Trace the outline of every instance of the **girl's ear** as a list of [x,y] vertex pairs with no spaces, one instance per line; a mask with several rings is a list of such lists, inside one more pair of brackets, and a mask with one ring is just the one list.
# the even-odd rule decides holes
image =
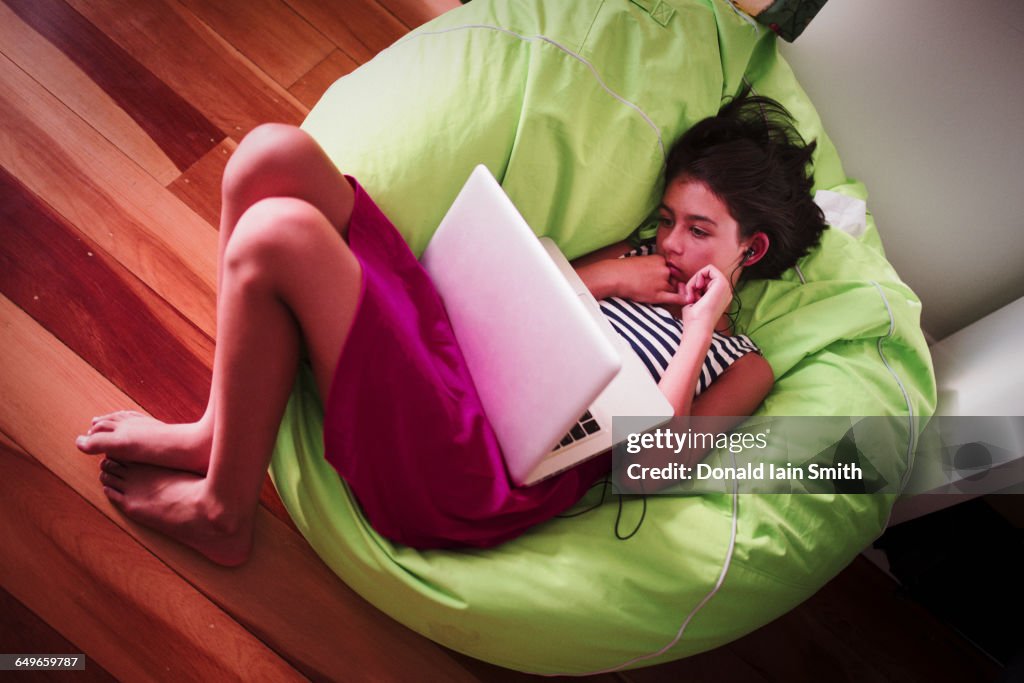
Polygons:
[[767,235],[763,232],[757,232],[749,239],[744,247],[742,266],[747,267],[753,265],[763,258],[767,252],[770,245],[770,241]]

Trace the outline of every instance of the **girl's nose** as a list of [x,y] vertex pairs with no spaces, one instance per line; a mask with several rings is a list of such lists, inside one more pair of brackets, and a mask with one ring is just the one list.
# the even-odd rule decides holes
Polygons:
[[673,255],[680,255],[682,251],[683,246],[682,231],[677,228],[672,230],[662,243],[665,251]]

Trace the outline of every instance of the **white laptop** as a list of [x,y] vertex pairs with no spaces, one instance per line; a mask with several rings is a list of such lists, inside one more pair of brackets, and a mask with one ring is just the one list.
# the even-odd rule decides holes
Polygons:
[[643,364],[600,312],[599,305],[552,240],[537,238],[485,165],[476,167],[420,258],[441,296],[485,412],[495,432],[513,483],[528,486],[613,448],[612,416],[652,416],[651,428],[668,420],[673,410]]

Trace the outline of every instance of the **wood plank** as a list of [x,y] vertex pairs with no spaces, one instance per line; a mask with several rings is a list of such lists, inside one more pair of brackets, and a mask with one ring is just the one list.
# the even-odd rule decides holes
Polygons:
[[65,221],[9,173],[0,168],[0,291],[154,416],[166,422],[193,422],[203,414],[209,393],[214,348],[212,341],[101,249]]
[[226,134],[238,139],[258,124],[271,121],[299,124],[306,114],[306,109],[289,94],[175,0],[152,0],[143,4],[131,0],[66,0],[69,4],[136,59],[147,69],[197,108]]
[[[306,675],[320,679],[380,677],[460,681],[475,680],[437,645],[396,623],[354,593],[327,568],[303,539],[261,508],[257,513],[255,546],[250,561],[235,570],[216,566],[182,545],[125,519],[108,503],[97,482],[98,460],[78,453],[73,440],[92,415],[131,404],[124,395],[4,297],[0,299],[0,394],[13,399],[0,412],[0,431],[8,435],[80,495]],[[167,606],[173,620],[174,607]]]
[[384,7],[410,29],[414,29],[432,19],[450,10],[462,6],[460,0],[377,0],[378,3]]
[[[833,671],[836,683],[866,680],[901,680],[887,676],[887,671],[875,658],[876,652],[858,653],[849,643],[835,642],[816,616],[805,608],[799,607],[730,645],[730,651],[743,660],[755,665],[771,680],[799,680],[816,676],[816,672]],[[786,653],[786,657],[778,657],[781,647]]]
[[[5,590],[0,589],[0,641],[5,654],[84,654],[82,648],[66,639]],[[86,655],[86,669],[72,673],[76,683],[115,683],[116,679],[100,665]],[[30,674],[26,672],[17,675],[17,681],[31,681],[35,683],[60,683],[68,680],[69,673],[58,671],[38,671]]]
[[268,472],[261,485],[260,504],[288,530],[292,533],[301,538],[301,533],[298,529],[280,498],[278,493]]
[[[554,683],[568,683],[582,680],[576,676],[546,676],[530,674],[500,667],[453,651],[448,651],[451,656],[480,680],[489,683],[538,683],[542,681],[548,681]],[[620,683],[621,679],[615,674],[600,674],[584,678],[589,683]]]
[[36,195],[43,198],[71,224],[140,279],[210,337],[214,336],[217,235],[201,218],[5,57],[0,58],[0,165]]
[[772,680],[801,680],[821,678],[823,672],[835,672],[828,677],[836,681],[886,680],[925,680],[940,683],[974,680],[993,680],[998,673],[998,667],[949,628],[928,615],[923,608],[900,597],[897,584],[863,556],[857,556],[851,565],[804,603],[770,624],[731,644],[730,651],[763,672]]
[[224,680],[235,675],[247,680],[302,680],[290,666],[146,550],[30,457],[0,446],[0,539],[6,551],[0,557],[0,584],[87,652],[88,656],[121,680]]
[[4,0],[7,6],[35,31],[52,43],[83,71],[140,127],[154,140],[179,169],[186,169],[223,138],[223,133],[200,112],[141,64],[136,59],[61,0]]
[[634,683],[656,683],[681,680],[723,680],[756,683],[780,680],[828,680],[832,681],[893,680],[922,680],[953,683],[970,680],[994,680],[999,668],[920,607],[901,598],[896,584],[863,556],[858,556],[853,563],[811,598],[783,616],[748,635],[715,650],[648,669],[624,672],[621,677]]
[[0,3],[0,52],[5,55],[127,155],[134,160],[162,184],[168,183],[180,174],[178,167],[135,121],[80,68],[51,43],[29,27],[6,4]]
[[340,77],[352,71],[359,66],[353,59],[340,50],[334,50],[326,58],[297,80],[289,91],[306,106],[312,108],[331,85]]
[[234,139],[227,138],[168,185],[168,189],[192,209],[196,213],[204,218],[211,227],[219,228],[221,204],[221,183],[225,167],[230,156],[238,144]]
[[295,13],[281,0],[178,0],[186,7],[280,85],[287,88],[326,57],[335,45]]
[[0,431],[0,445],[14,451],[24,451],[16,443],[16,442],[7,435],[4,432]]
[[334,42],[335,45],[359,64],[366,62],[380,51],[394,42],[408,31],[407,27],[393,15],[377,3],[364,0],[286,0],[291,7],[309,23]]
[[987,495],[982,497],[985,503],[992,508],[1009,522],[1015,529],[1024,529],[1024,494],[1018,493],[1001,493]]
[[[167,422],[191,422],[199,418],[205,409],[211,380],[214,346],[211,340],[78,231],[5,171],[0,168],[0,291],[133,399],[131,406]],[[262,488],[261,501],[267,509],[298,533],[268,477]]]
[[907,680],[917,677],[931,681],[994,680],[1000,671],[996,664],[947,625],[938,621],[922,606],[905,598],[896,582],[864,556],[858,555],[850,565],[806,603],[806,609],[816,622],[816,628],[829,631],[835,640],[877,663],[880,668],[898,680]]
[[[730,644],[711,651],[695,655],[687,658],[650,667],[621,672],[618,676],[626,683],[674,683],[678,681],[726,681],[730,683],[770,683],[779,679],[768,675],[756,666],[737,656]],[[795,655],[782,644],[778,656],[790,657]],[[825,672],[819,672],[812,680],[834,680]]]

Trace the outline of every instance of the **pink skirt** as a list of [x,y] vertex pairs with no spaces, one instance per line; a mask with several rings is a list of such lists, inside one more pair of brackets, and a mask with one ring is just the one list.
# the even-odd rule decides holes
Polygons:
[[355,180],[348,178],[356,193],[347,242],[361,264],[363,277],[357,313],[336,368],[324,415],[325,455],[356,496],[368,521],[380,534],[394,541],[417,548],[488,547],[507,541],[567,510],[610,468],[610,457],[597,458],[531,487],[518,488],[511,484],[495,435],[485,415],[441,301],[431,281],[394,226]]

